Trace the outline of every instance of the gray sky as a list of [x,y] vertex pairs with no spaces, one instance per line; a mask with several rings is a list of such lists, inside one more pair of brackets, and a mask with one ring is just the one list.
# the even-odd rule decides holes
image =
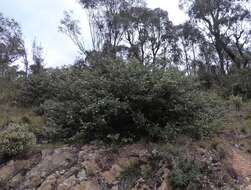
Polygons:
[[[81,7],[77,2],[77,0],[11,0],[0,0],[0,10],[5,16],[14,18],[21,25],[24,36],[29,53],[31,55],[31,49],[32,43],[35,38],[39,42],[41,42],[44,49],[45,59],[46,65],[52,67],[61,66],[69,64],[72,64],[78,54],[78,50],[76,48],[69,39],[65,35],[58,32],[58,26],[60,21],[63,17],[63,10],[73,10],[75,18],[80,19],[81,21],[82,32],[87,43],[90,39],[88,24],[85,13]],[[146,0],[149,7],[154,8],[160,7],[161,8],[168,11],[170,19],[176,24],[182,23],[186,18],[185,14],[179,9],[178,4],[179,0]]]

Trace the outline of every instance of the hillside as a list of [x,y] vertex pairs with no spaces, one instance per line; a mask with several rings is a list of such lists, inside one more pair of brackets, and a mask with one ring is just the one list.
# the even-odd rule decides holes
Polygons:
[[[20,0],[12,0],[0,5],[0,190],[251,190],[251,21],[251,0],[163,0],[159,1],[153,0],[45,0],[41,1],[27,0],[25,4],[20,4]],[[74,10],[62,11],[62,7],[73,7]],[[38,35],[31,43],[34,34]],[[15,18],[5,16],[12,14]],[[57,17],[62,14],[62,18]]]
[[110,189],[115,190],[159,190],[186,189],[230,189],[251,190],[251,127],[250,123],[251,119],[251,110],[248,103],[240,112],[230,111],[225,114],[221,130],[213,137],[207,140],[195,141],[187,137],[181,137],[177,139],[175,143],[153,143],[141,142],[129,145],[108,145],[96,142],[91,143],[83,146],[57,145],[41,145],[31,151],[21,155],[12,160],[2,164],[0,167],[0,179],[1,189],[6,190],[12,189],[23,190],[31,189],[46,190],[106,190]]

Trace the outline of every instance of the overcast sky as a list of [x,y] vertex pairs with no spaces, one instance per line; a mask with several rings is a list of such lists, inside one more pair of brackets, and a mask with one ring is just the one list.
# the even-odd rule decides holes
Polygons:
[[[82,32],[86,40],[86,41],[90,40],[88,25],[85,13],[77,1],[78,0],[0,0],[0,10],[5,16],[13,18],[21,25],[27,47],[29,52],[27,53],[31,54],[31,48],[33,40],[36,38],[37,41],[42,43],[44,50],[46,65],[50,67],[54,67],[72,64],[78,54],[78,50],[76,48],[69,39],[65,35],[58,32],[58,26],[60,21],[63,17],[63,10],[73,10],[75,18],[80,19],[82,27]],[[168,11],[170,19],[176,24],[182,23],[186,18],[185,14],[180,10],[178,6],[179,0],[146,0],[149,7],[154,8],[160,7],[161,8]]]

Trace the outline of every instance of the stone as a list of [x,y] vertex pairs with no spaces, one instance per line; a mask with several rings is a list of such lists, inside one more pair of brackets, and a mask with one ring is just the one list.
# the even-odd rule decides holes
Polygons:
[[57,189],[60,190],[68,190],[75,186],[77,184],[77,180],[75,176],[71,176],[71,177],[65,180],[64,181],[64,182],[58,185]]
[[103,173],[103,177],[104,177],[108,184],[112,184],[116,179],[118,177],[122,174],[120,173],[124,171],[124,169],[122,167],[116,164],[114,164],[110,170]]
[[67,171],[63,170],[58,173],[61,175],[62,175]]
[[42,151],[42,160],[39,164],[34,167],[27,173],[25,182],[24,187],[27,189],[35,188],[41,185],[41,184],[46,177],[54,171],[55,172],[62,168],[63,169],[70,165],[72,165],[76,159],[72,148],[61,148],[53,151],[49,150],[46,150]]
[[73,189],[75,190],[101,190],[101,189],[97,183],[90,181],[85,181],[87,182],[82,182]]
[[69,168],[66,170],[65,170],[64,174],[60,174],[59,179],[61,177],[68,178],[72,176],[73,175],[77,176],[75,175],[79,173],[81,167],[77,166],[72,166],[74,167]]
[[15,171],[14,162],[15,161],[11,161],[9,162],[1,168],[0,169],[0,183],[3,184],[8,181],[11,177],[13,177]]
[[170,170],[166,168],[164,168],[164,173],[162,177],[162,183],[160,187],[159,186],[158,190],[171,190],[172,189],[171,186],[169,178]]
[[8,187],[10,187],[10,189],[14,189],[14,188],[19,186],[19,184],[23,182],[24,178],[25,177],[20,174],[17,174],[16,176],[11,179],[8,183]]
[[111,190],[119,190],[119,186],[118,185],[114,185]]
[[47,184],[47,183],[43,185],[39,188],[37,189],[40,190],[53,190],[53,185],[51,184]]
[[95,175],[95,172],[96,174],[98,170],[98,166],[96,162],[94,161],[85,161],[83,164],[84,167],[86,172],[87,176],[91,176]]
[[86,180],[87,179],[87,175],[85,169],[82,170],[78,173],[77,178],[81,181]]
[[55,175],[52,175],[50,176],[44,181],[40,187],[40,188],[37,189],[39,190],[53,190],[55,185],[57,181],[57,179]]
[[27,171],[39,162],[41,158],[41,155],[39,154],[35,154],[28,159],[14,160],[8,162],[1,167],[0,168],[0,184],[4,184],[3,185],[8,181],[8,186],[10,186],[13,188],[14,188],[19,185],[20,182],[23,181],[23,177],[19,175],[18,174],[24,171]]
[[171,190],[170,184],[166,181],[168,180],[164,180],[161,185],[158,189],[159,190]]
[[118,161],[118,165],[119,165],[123,168],[127,168],[132,167],[138,164],[139,163],[139,159],[135,157],[131,157],[133,158],[120,158]]
[[27,182],[26,180],[26,185],[28,185],[28,187],[36,187],[40,186],[43,180],[42,179],[38,174],[37,176],[35,175],[33,176],[31,176]]

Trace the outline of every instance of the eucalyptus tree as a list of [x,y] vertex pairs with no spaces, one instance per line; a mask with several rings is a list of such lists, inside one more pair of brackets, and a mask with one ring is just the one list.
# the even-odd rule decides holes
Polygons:
[[136,0],[80,0],[80,2],[88,13],[89,18],[89,22],[93,45],[93,49],[98,51],[103,50],[109,51],[113,55],[115,56],[117,49],[121,44],[125,31],[123,27],[124,19],[128,19],[121,13],[129,9],[129,8],[134,7],[144,6],[144,1]]
[[30,67],[32,74],[37,74],[41,73],[44,69],[44,61],[43,52],[43,48],[41,44],[37,44],[36,40],[33,41],[32,52],[33,63],[34,64],[30,65]]
[[189,22],[184,22],[186,23],[177,26],[177,31],[179,38],[179,43],[181,47],[182,51],[182,61],[186,69],[187,73],[189,73],[191,74],[196,72],[196,69],[199,57],[201,44],[205,41],[203,34],[195,27]]
[[77,46],[82,53],[89,58],[92,54],[99,55],[101,51],[103,55],[115,58],[119,56],[127,58],[137,58],[141,64],[155,64],[160,57],[164,58],[171,57],[178,48],[176,47],[175,28],[169,18],[167,12],[161,9],[153,9],[147,8],[143,0],[81,0],[80,3],[87,12],[89,16],[89,20],[93,46],[91,50],[86,50],[84,43],[81,37],[82,36],[78,21],[73,19],[69,13],[65,13],[65,17],[61,22],[60,30],[68,35]]
[[59,31],[67,35],[78,48],[78,49],[81,55],[86,53],[86,49],[84,41],[82,37],[81,28],[79,22],[79,20],[74,19],[72,16],[73,12],[71,11],[69,12],[65,11],[64,14],[64,18],[61,20],[59,28]]
[[[166,50],[162,52],[166,54],[170,46],[171,48],[174,42],[175,44],[175,30],[173,24],[169,19],[168,14],[168,12],[159,8],[157,9],[151,10],[150,19],[149,17],[148,31],[150,47],[152,58],[152,63],[156,65],[156,59],[158,54],[161,50],[163,47]],[[170,55],[171,57],[171,53],[169,50]]]
[[11,64],[18,60],[19,59],[25,54],[24,41],[23,41],[21,29],[19,25],[14,19],[10,19],[5,17],[0,13],[0,76],[5,77],[8,71],[11,67]]
[[129,52],[129,57],[134,57],[138,59],[142,64],[149,64],[156,65],[159,59],[169,57],[174,54],[174,47],[176,44],[175,32],[175,28],[173,24],[169,19],[167,11],[165,11],[159,8],[157,9],[152,9],[145,7],[133,7],[120,14],[124,16],[123,22],[124,36],[124,40]]
[[[247,0],[239,0],[241,1],[233,0],[189,0],[190,7],[189,5],[188,13],[194,22],[205,34],[208,40],[211,40],[215,47],[216,51],[218,55],[218,60],[220,68],[222,74],[226,74],[226,59],[230,58],[237,68],[240,68],[247,65],[247,61],[244,55],[244,50],[246,47],[247,42],[245,39],[244,35],[249,35],[249,32],[244,32],[245,30],[240,30],[240,25],[246,25],[250,19],[250,11],[244,6]],[[239,54],[236,54],[236,48],[239,52]]]

